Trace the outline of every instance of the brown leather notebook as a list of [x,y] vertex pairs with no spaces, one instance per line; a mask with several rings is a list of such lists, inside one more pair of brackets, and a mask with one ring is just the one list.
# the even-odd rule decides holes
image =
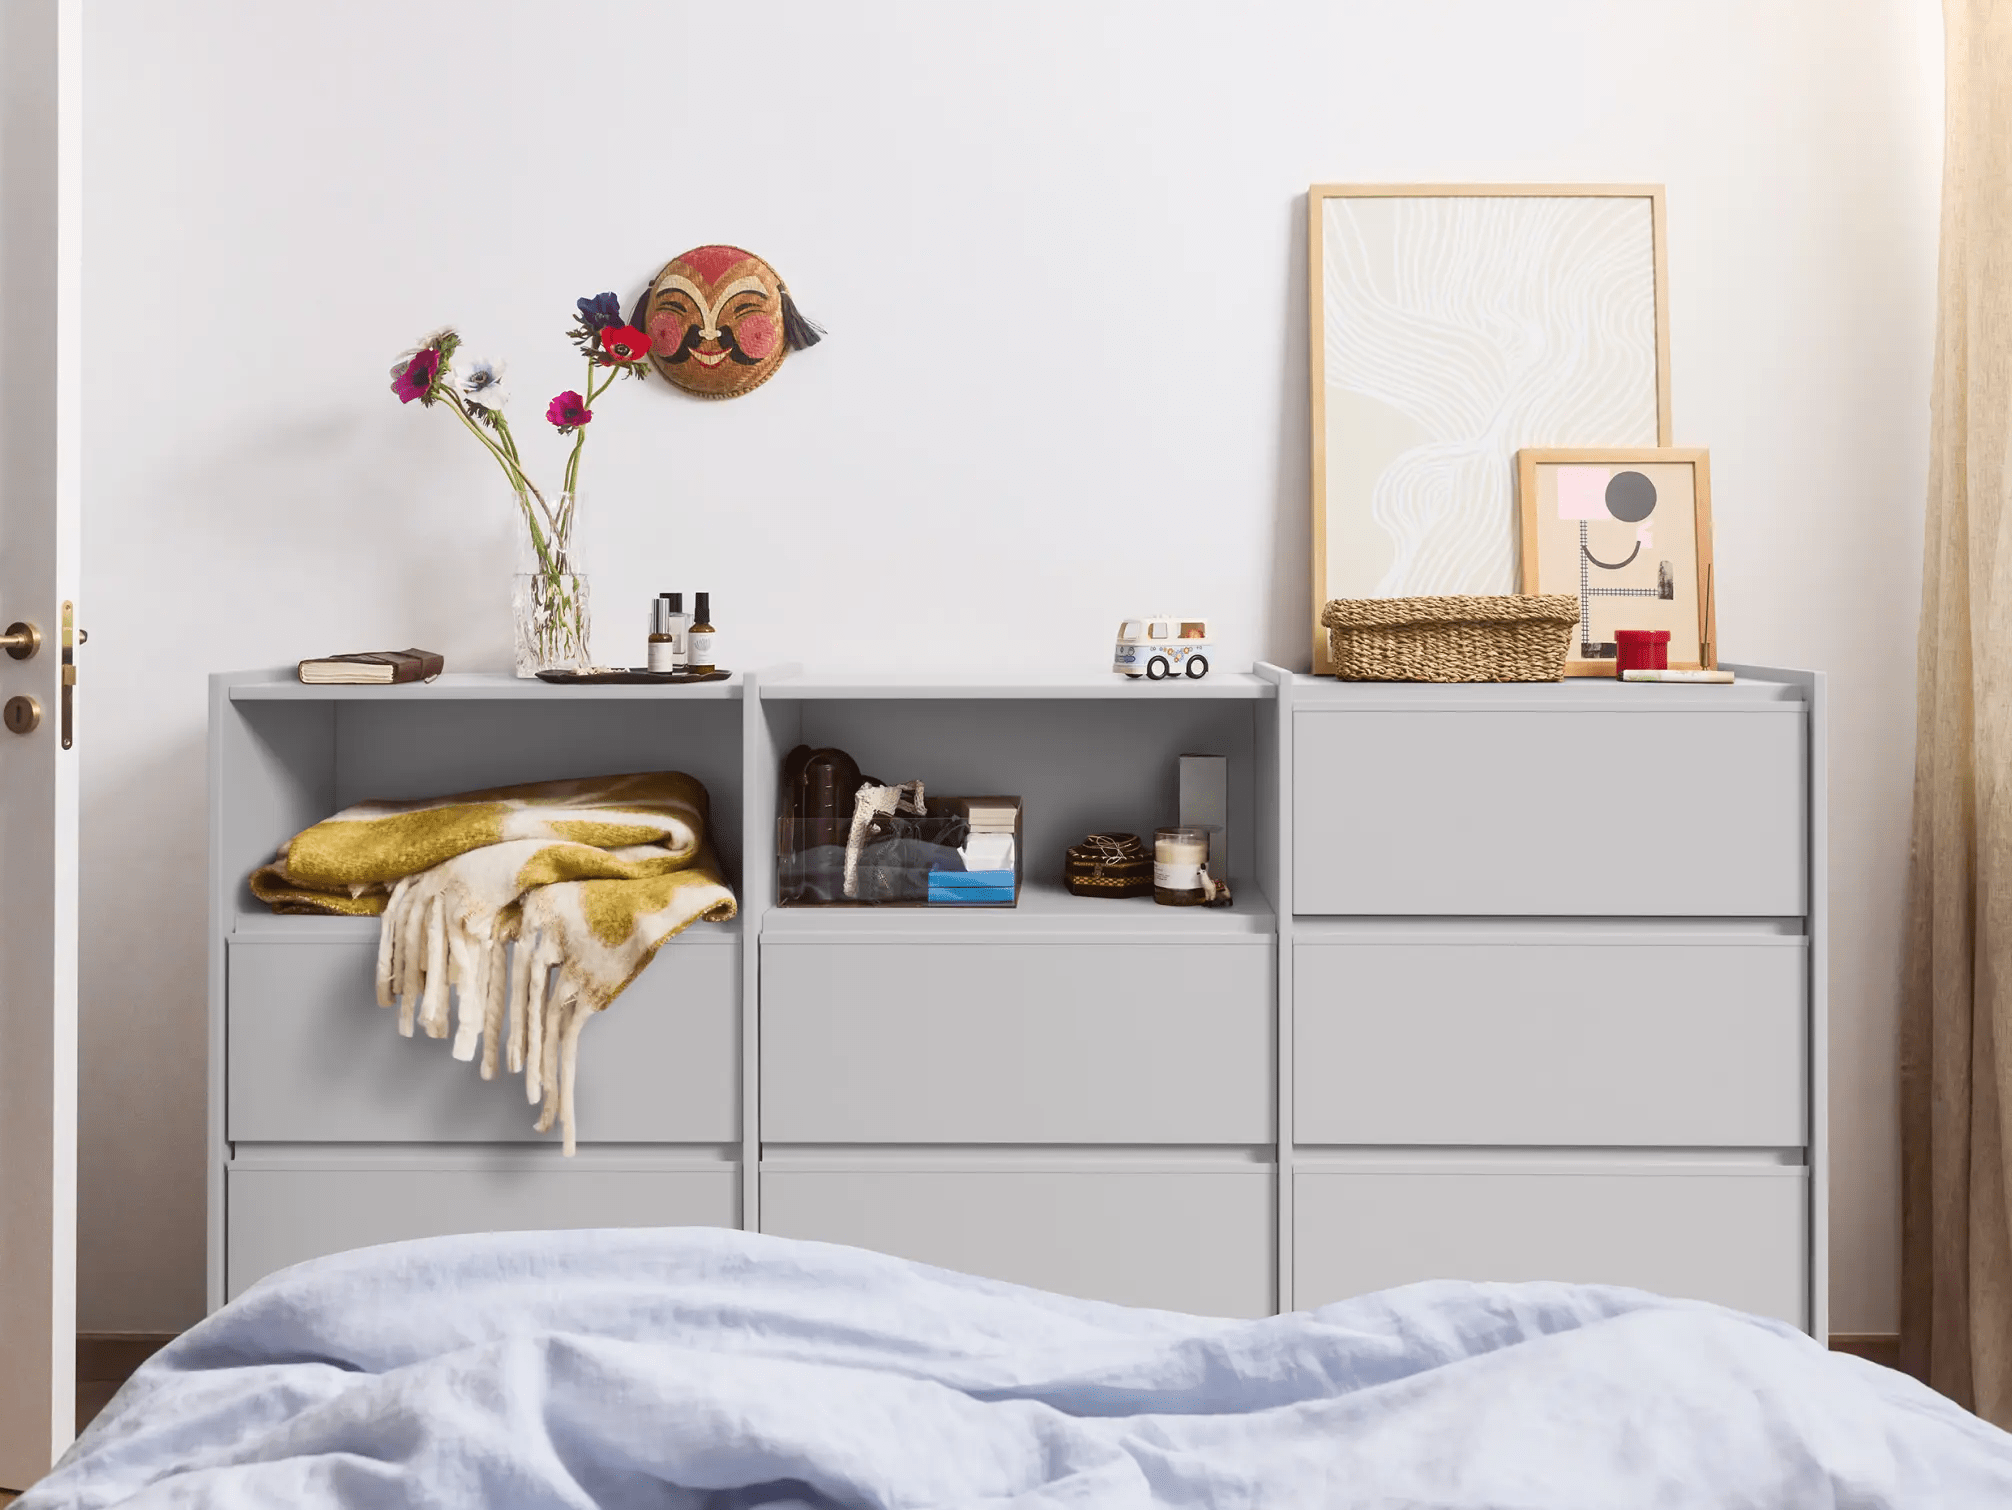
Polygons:
[[401,651],[363,652],[303,660],[297,664],[299,681],[309,684],[384,684],[431,680],[442,672],[445,660],[440,654],[416,648]]

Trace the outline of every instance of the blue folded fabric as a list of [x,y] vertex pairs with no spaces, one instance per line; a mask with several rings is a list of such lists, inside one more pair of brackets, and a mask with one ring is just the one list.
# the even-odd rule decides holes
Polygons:
[[927,898],[932,905],[985,905],[1010,904],[1016,899],[1012,887],[984,888],[941,888],[931,887]]
[[984,870],[980,871],[932,871],[929,876],[929,884],[932,890],[942,888],[995,889],[1003,887],[1009,890],[1014,886],[1014,872],[1010,870]]

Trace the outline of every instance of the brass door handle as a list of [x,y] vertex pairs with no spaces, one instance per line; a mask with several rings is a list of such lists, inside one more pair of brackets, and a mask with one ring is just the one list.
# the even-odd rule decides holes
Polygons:
[[7,631],[0,635],[0,648],[4,648],[9,656],[18,660],[25,660],[34,656],[42,644],[42,634],[35,625],[20,620],[8,625]]

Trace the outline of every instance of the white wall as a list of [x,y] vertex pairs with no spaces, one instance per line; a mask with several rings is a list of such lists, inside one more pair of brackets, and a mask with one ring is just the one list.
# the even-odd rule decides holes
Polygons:
[[1833,1324],[1890,1331],[1896,1317],[1894,996],[1906,817],[1940,123],[1940,23],[1935,0],[1666,3],[887,4],[740,9],[634,0],[594,4],[92,0],[87,19],[87,529],[81,741],[86,766],[82,1324],[89,1329],[178,1328],[202,1303],[204,675],[331,650],[424,643],[464,669],[506,664],[509,531],[498,476],[445,415],[397,405],[384,372],[398,350],[446,319],[513,364],[523,431],[578,371],[562,336],[576,295],[631,291],[672,252],[723,239],[768,255],[831,337],[745,400],[701,405],[654,383],[620,388],[601,405],[586,461],[601,658],[639,660],[645,599],[659,587],[712,590],[724,664],[941,668],[974,648],[1052,667],[1103,665],[1112,621],[1143,603],[1195,604],[1218,618],[1227,664],[1306,661],[1308,492],[1303,190],[1310,181],[1663,181],[1669,193],[1676,441],[1713,447],[1722,638],[1729,657],[1817,666],[1833,673]]

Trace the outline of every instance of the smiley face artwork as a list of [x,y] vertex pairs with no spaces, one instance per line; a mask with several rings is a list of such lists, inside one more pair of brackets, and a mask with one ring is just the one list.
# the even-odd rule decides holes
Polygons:
[[775,270],[762,259],[737,247],[711,244],[682,253],[666,264],[645,293],[630,323],[640,325],[651,338],[649,359],[663,377],[686,391],[705,398],[731,398],[753,390],[773,375],[789,351],[815,344],[823,332],[801,316]]
[[1615,676],[1618,657],[1617,633],[1622,630],[1669,631],[1668,662],[1672,669],[1710,669],[1716,658],[1708,454],[1699,448],[1525,449],[1516,456],[1522,593],[1577,595],[1578,628],[1564,665],[1565,676]]

